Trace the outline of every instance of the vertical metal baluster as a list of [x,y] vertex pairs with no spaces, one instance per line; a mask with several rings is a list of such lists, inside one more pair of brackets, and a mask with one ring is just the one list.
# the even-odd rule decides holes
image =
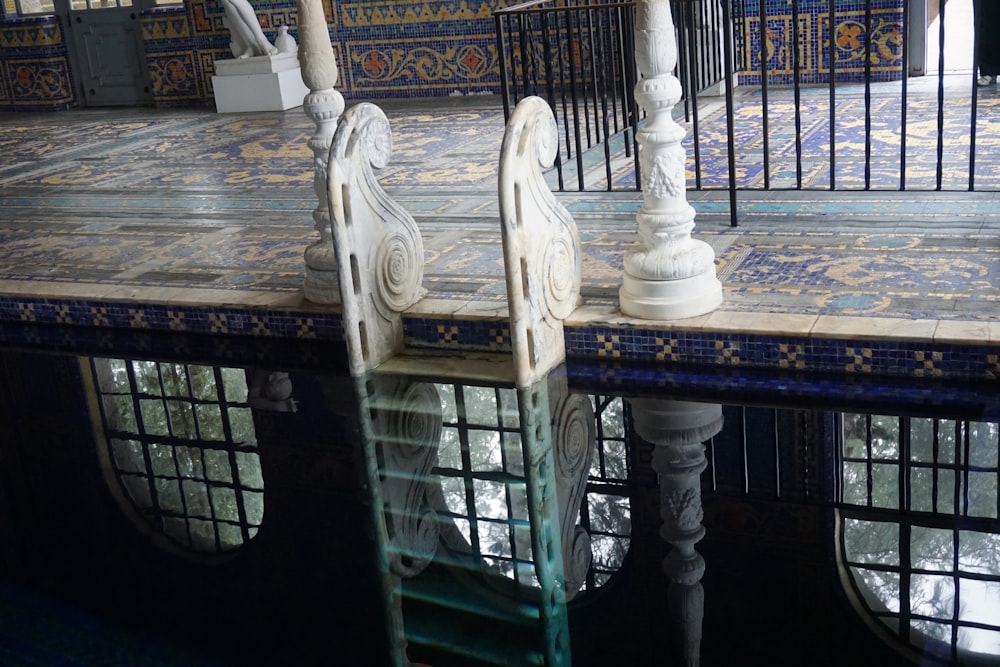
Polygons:
[[872,13],[872,0],[865,0],[865,28],[866,32],[865,43],[865,61],[864,66],[865,88],[865,156],[864,179],[864,189],[867,191],[871,189],[871,155],[872,151],[871,102],[871,80],[872,72],[871,67],[873,18]]
[[796,189],[802,190],[803,184],[802,146],[801,129],[802,122],[801,105],[801,58],[800,53],[801,45],[798,27],[799,23],[799,0],[792,0],[793,62],[793,84],[794,106],[795,140],[796,170]]
[[[583,158],[582,139],[580,127],[580,106],[577,85],[577,74],[572,49],[572,42],[567,38],[567,45],[570,50],[566,55],[568,62],[570,93],[573,112],[573,121],[575,148],[575,157],[579,191],[585,191],[585,179]],[[579,30],[574,30],[574,13],[567,12],[566,34],[568,38],[575,33],[579,34]]]
[[766,0],[759,0],[759,52],[761,79],[761,118],[764,184],[765,191],[770,189],[769,129],[768,75],[769,71],[767,49],[767,15]]
[[700,146],[699,121],[699,116],[697,94],[697,87],[692,66],[697,60],[696,45],[696,40],[694,36],[695,22],[689,3],[681,3],[680,8],[681,19],[680,25],[688,26],[688,64],[685,82],[686,89],[685,99],[690,98],[691,104],[692,139],[695,169],[695,189],[700,190],[702,186],[702,172]]
[[905,45],[909,43],[909,39],[906,33],[909,29],[910,0],[905,0],[903,8],[903,13],[904,47],[902,51],[901,115],[900,146],[899,164],[900,162],[899,189],[903,192],[906,188],[907,138],[907,101],[909,70],[909,50]]
[[[975,191],[976,153],[976,146],[978,106],[978,49],[982,33],[980,17],[982,13],[978,8],[981,0],[974,0],[974,31],[973,54],[972,87],[970,118],[970,146],[968,191]],[[996,40],[996,35],[991,37]]]
[[[551,43],[547,13],[542,13],[540,17],[541,29],[543,35],[544,55],[547,71],[546,82],[548,101],[558,128],[560,122],[555,99],[553,63],[551,51]],[[559,192],[565,190],[563,171],[562,149],[557,147],[555,162]]]
[[829,140],[830,144],[829,187],[831,191],[836,189],[836,72],[837,56],[836,33],[836,0],[829,0],[828,7],[828,49],[829,71]]
[[734,127],[733,78],[733,41],[730,26],[729,2],[724,0],[722,4],[723,10],[725,63],[724,67],[726,88],[725,92],[726,104],[729,184],[730,225],[735,228],[738,224],[738,214],[736,184],[735,148]]
[[938,105],[937,124],[936,191],[942,190],[943,176],[944,130],[944,70],[946,2],[941,2],[939,12],[939,44],[937,101]]
[[[507,63],[508,58],[506,41],[504,35],[504,16],[499,13],[495,13],[494,18],[496,37],[499,52],[498,56],[501,92],[504,114],[504,120],[505,124],[509,121],[511,108],[510,92],[509,87]],[[510,53],[511,63],[511,71],[514,71],[513,52]]]

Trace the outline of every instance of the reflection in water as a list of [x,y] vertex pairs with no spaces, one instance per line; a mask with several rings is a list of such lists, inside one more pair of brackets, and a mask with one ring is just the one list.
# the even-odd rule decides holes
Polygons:
[[722,405],[650,399],[631,399],[636,432],[646,441],[654,444],[652,465],[657,474],[660,488],[662,525],[661,536],[673,547],[664,561],[663,570],[670,580],[668,599],[673,622],[679,627],[683,662],[688,665],[699,665],[701,654],[702,624],[704,613],[704,592],[701,582],[707,565],[694,546],[704,537],[700,474],[708,467],[704,443],[719,433],[723,424]]
[[[0,369],[8,389],[0,395],[0,418],[10,436],[0,444],[1,489],[13,504],[0,504],[0,526],[27,539],[0,542],[6,570],[49,590],[79,592],[76,602],[117,613],[170,640],[217,637],[225,655],[265,653],[270,664],[325,664],[331,640],[341,654],[363,636],[380,636],[341,664],[383,664],[386,627],[396,665],[413,660],[433,665],[514,664],[672,664],[677,656],[704,664],[900,665],[930,659],[947,664],[996,664],[999,602],[998,425],[965,416],[898,417],[787,408],[735,407],[700,394],[696,403],[630,385],[624,400],[611,383],[569,387],[561,373],[521,392],[504,383],[373,373],[355,380],[325,369],[256,372],[207,364],[103,358],[20,362],[8,352]],[[43,362],[74,379],[36,390],[26,381]],[[110,487],[136,524],[159,536],[152,548],[107,498]],[[293,662],[285,653],[309,639],[309,647]],[[364,494],[351,475],[368,466]],[[107,479],[99,477],[91,426]],[[770,641],[776,627],[788,631],[780,645]],[[378,579],[369,551],[377,543]]]
[[931,652],[959,662],[1000,660],[1000,528],[996,523],[1000,510],[998,456],[1000,432],[997,423],[845,413],[842,418],[843,500],[841,533],[846,565],[867,609],[876,619],[922,652]]
[[[375,373],[358,381],[363,446],[383,563],[383,576],[394,664],[408,664],[407,643],[412,641],[482,659],[501,660],[501,664],[571,664],[566,601],[583,585],[591,559],[589,534],[577,522],[594,450],[594,416],[589,398],[569,395],[564,375],[557,373],[527,389],[416,384],[391,376]],[[437,559],[444,569],[418,578],[437,553],[438,519],[445,546]],[[445,616],[462,613],[462,637],[455,634],[455,625],[439,618],[432,624],[425,621],[432,616]],[[412,600],[421,613],[405,614],[403,606]],[[469,613],[482,615],[478,621],[470,620]]]
[[124,501],[123,506],[135,520],[176,545],[200,554],[228,552],[248,542],[257,532],[264,518],[264,487],[245,374],[241,369],[139,360],[93,358],[89,366],[97,392],[92,423],[101,425],[98,441],[106,444],[98,449],[112,488]]

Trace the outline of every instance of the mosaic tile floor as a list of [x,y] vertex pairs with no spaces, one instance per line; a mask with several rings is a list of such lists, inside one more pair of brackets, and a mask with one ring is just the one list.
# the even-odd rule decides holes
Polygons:
[[[313,127],[300,108],[286,112],[226,115],[194,110],[84,110],[45,115],[0,115],[0,317],[0,321],[295,337],[338,337],[337,311],[302,300],[303,249],[314,239],[311,155],[306,143]],[[974,346],[980,358],[974,372],[994,378],[1000,333],[997,275],[1000,194],[992,192],[883,192],[749,191],[740,193],[740,227],[730,228],[727,193],[716,190],[688,194],[698,213],[696,234],[715,248],[726,299],[721,309],[711,315],[675,323],[644,323],[623,318],[615,307],[623,254],[636,243],[634,216],[642,200],[636,192],[559,194],[578,222],[585,250],[583,304],[570,320],[574,355],[774,366],[815,369],[879,367],[879,344],[891,358],[897,343],[925,345],[908,356],[907,375],[928,368],[916,354],[941,352],[934,345]],[[384,186],[417,220],[425,239],[427,296],[407,314],[407,337],[412,346],[509,350],[495,178],[503,127],[501,106],[492,97],[382,104],[393,128],[393,155],[380,177]],[[793,353],[805,340],[839,341],[836,363],[812,363],[831,351]],[[705,350],[663,351],[678,333],[698,337]],[[867,341],[856,365],[844,341]],[[731,337],[755,335],[733,359]],[[947,358],[928,369],[950,375]],[[729,344],[729,356],[715,354]],[[846,156],[837,168],[850,169]]]

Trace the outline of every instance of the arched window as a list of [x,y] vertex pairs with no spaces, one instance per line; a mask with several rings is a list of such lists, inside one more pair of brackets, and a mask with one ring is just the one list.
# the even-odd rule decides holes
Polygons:
[[[443,507],[437,508],[440,516],[448,516],[457,531],[443,534],[445,544],[455,552],[478,554],[487,568],[528,587],[535,584],[527,510],[516,390],[505,388],[436,384],[442,402],[443,430],[434,474],[440,482]],[[592,560],[584,582],[584,591],[601,586],[621,567],[628,550],[631,525],[628,491],[629,465],[621,398],[596,396],[590,398],[596,418],[597,454],[591,463],[578,524],[590,533]]]
[[1000,500],[998,493],[1000,433],[997,423],[857,414],[842,415],[840,456],[842,465],[839,520],[840,558],[846,578],[857,595],[853,600],[878,628],[893,632],[909,650],[951,662],[994,664],[1000,659]]
[[94,423],[99,425],[98,450],[109,483],[129,516],[175,547],[199,554],[223,554],[244,545],[256,534],[263,520],[263,481],[252,414],[249,404],[245,371],[241,369],[139,360],[97,358],[89,360],[94,382]]

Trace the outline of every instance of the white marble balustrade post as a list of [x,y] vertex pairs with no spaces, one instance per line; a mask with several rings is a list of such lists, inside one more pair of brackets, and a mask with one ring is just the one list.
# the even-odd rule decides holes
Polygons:
[[686,201],[686,152],[681,144],[685,131],[672,118],[671,112],[682,96],[680,82],[672,73],[677,61],[677,45],[669,0],[636,0],[635,58],[642,77],[635,87],[635,97],[648,115],[637,134],[644,201],[637,217],[641,248],[625,255],[623,285],[620,291],[620,307],[624,314],[642,319],[669,320],[696,316],[715,310],[722,302],[722,285],[716,276],[713,249],[705,243],[691,237],[696,212]]
[[303,289],[306,299],[317,303],[336,304],[341,302],[337,263],[333,244],[327,186],[327,159],[339,119],[345,107],[343,96],[334,87],[338,77],[338,69],[321,0],[298,0],[299,49],[298,53],[303,81],[311,92],[304,98],[304,112],[316,125],[316,132],[307,143],[314,154],[314,190],[318,199],[318,206],[313,212],[314,226],[320,237],[306,248],[304,255],[306,267]]

